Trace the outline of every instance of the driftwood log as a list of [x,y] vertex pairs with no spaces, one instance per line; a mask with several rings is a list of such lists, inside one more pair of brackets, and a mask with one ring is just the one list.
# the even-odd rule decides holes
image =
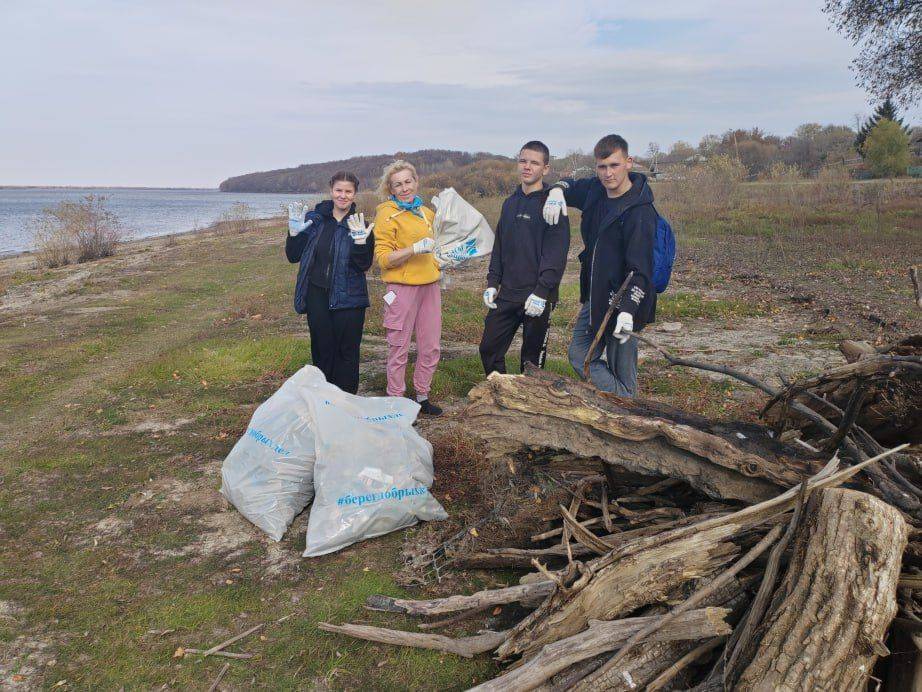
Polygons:
[[[480,692],[531,690],[536,688],[555,674],[574,664],[618,647],[638,631],[661,619],[657,617],[641,617],[610,621],[590,621],[587,629],[573,636],[555,641],[545,646],[539,654],[525,664],[474,688]],[[731,630],[725,619],[729,611],[721,608],[705,608],[687,612],[672,622],[669,627],[656,630],[649,641],[666,642],[682,640],[695,640],[727,634]]]
[[877,657],[888,653],[884,643],[885,633],[896,612],[896,592],[902,553],[907,541],[907,526],[898,510],[870,495],[846,489],[831,489],[814,493],[809,502],[805,519],[797,536],[786,577],[774,595],[769,611],[755,638],[759,643],[750,657],[744,653],[742,658],[750,661],[737,682],[727,680],[729,688],[745,690],[800,690],[805,689],[856,690],[865,688]]
[[682,479],[700,491],[719,499],[734,499],[752,503],[767,499],[813,475],[820,466],[798,451],[779,444],[763,427],[752,425],[722,425],[649,401],[625,399],[595,390],[591,385],[545,372],[533,371],[528,377],[493,374],[469,393],[471,403],[463,415],[469,428],[489,443],[515,441],[521,444],[567,450],[584,457],[596,457],[639,473]]

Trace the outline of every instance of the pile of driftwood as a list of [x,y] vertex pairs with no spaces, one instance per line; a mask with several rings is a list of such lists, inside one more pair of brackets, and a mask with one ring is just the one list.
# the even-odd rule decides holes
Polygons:
[[[619,399],[571,379],[533,370],[522,376],[494,375],[471,391],[464,424],[479,435],[498,466],[530,486],[543,449],[568,455],[552,475],[555,503],[550,513],[547,502],[519,503],[515,527],[531,512],[533,526],[508,546],[490,545],[489,530],[446,555],[457,567],[525,570],[516,585],[428,600],[369,598],[369,608],[427,619],[413,632],[359,624],[321,625],[324,630],[389,644],[435,649],[463,656],[493,653],[505,671],[475,689],[493,690],[564,689],[858,689],[879,678],[892,690],[922,684],[922,541],[916,528],[922,518],[922,475],[918,460],[904,444],[888,450],[863,424],[864,401],[900,380],[917,387],[922,367],[919,355],[876,352],[855,360],[862,367],[774,388],[729,368],[685,361],[653,344],[671,363],[715,370],[758,386],[771,398],[765,410],[784,409],[771,426],[713,421],[648,401]],[[492,628],[466,636],[435,634],[433,629],[458,628],[489,615]],[[855,382],[843,405],[822,386]]]

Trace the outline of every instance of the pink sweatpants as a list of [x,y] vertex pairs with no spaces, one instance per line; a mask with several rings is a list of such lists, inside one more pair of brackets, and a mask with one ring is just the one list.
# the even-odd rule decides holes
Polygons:
[[433,378],[440,356],[441,310],[440,284],[436,282],[423,285],[387,284],[387,289],[397,296],[390,305],[385,304],[383,325],[386,330],[388,349],[386,368],[387,376],[387,395],[392,396],[403,396],[406,390],[405,374],[412,333],[416,331],[417,359],[414,374],[414,388],[417,395],[428,396]]

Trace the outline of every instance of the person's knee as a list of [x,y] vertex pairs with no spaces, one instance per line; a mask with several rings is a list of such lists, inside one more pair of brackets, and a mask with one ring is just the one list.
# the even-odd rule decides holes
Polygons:
[[582,371],[585,358],[585,354],[580,346],[574,342],[572,340],[568,348],[568,359],[571,366],[576,371],[578,375],[582,376]]

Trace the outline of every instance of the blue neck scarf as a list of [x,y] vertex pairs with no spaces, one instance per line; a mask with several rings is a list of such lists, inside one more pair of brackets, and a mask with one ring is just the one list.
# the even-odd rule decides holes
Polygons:
[[395,196],[391,194],[390,199],[397,204],[400,209],[412,212],[423,218],[423,215],[421,209],[423,202],[422,198],[418,195],[415,196],[411,202],[404,202],[400,200]]

